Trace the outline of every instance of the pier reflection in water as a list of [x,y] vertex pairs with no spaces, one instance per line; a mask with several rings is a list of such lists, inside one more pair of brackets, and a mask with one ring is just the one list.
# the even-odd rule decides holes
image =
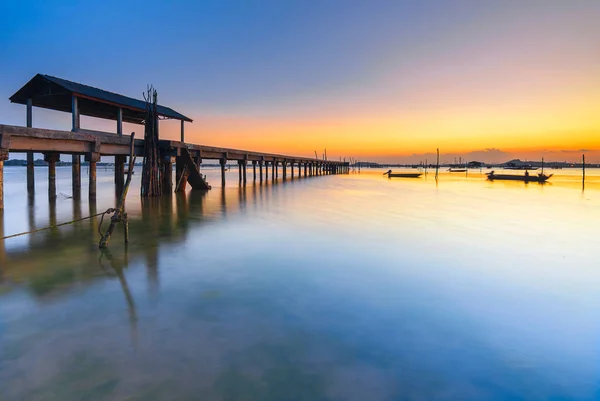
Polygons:
[[[600,218],[598,181],[590,180],[583,197],[578,186],[558,180],[549,186],[488,183],[480,177],[466,179],[442,175],[437,187],[431,178],[407,182],[390,181],[367,171],[359,175],[300,179],[215,188],[207,193],[191,192],[141,201],[134,186],[128,203],[131,243],[125,248],[120,231],[115,234],[108,253],[98,251],[98,220],[85,221],[0,243],[0,392],[1,400],[132,399],[280,400],[293,399],[376,400],[417,399],[594,399],[600,362],[597,350],[600,277],[592,250],[600,246],[589,223]],[[97,203],[60,197],[51,205],[44,196],[33,200],[9,198],[1,226],[5,235],[98,212],[114,205],[110,172],[98,177],[108,191],[99,190]]]

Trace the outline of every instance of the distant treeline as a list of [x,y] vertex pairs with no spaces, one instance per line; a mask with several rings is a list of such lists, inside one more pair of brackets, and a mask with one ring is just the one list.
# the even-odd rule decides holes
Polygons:
[[[372,162],[359,162],[350,165],[351,167],[372,168],[419,168],[426,167],[435,169],[436,165],[435,163],[403,164],[384,164]],[[471,162],[464,164],[445,163],[438,166],[441,168],[498,168],[505,167],[507,163],[492,163]],[[543,166],[547,168],[582,168],[582,163],[549,162],[545,162]],[[527,166],[540,168],[543,164],[540,162],[530,162]],[[586,163],[585,168],[600,168],[600,164],[592,164]]]

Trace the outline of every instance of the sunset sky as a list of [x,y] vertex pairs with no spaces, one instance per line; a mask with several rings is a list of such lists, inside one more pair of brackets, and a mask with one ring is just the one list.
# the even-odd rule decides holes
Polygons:
[[[159,102],[195,119],[186,129],[186,138],[193,143],[308,156],[327,148],[329,158],[352,157],[365,161],[402,162],[421,160],[440,148],[442,160],[453,161],[453,157],[500,162],[508,158],[578,160],[584,150],[590,161],[600,163],[600,0],[411,1],[295,0],[249,1],[108,1],[96,2],[3,0],[0,5],[0,124],[25,125],[25,107],[9,103],[8,98],[37,73],[52,75],[138,98],[149,83],[159,91]],[[35,127],[70,129],[70,114],[34,109]],[[114,123],[82,119],[83,128],[115,130]],[[162,137],[178,137],[178,124],[162,123]]]

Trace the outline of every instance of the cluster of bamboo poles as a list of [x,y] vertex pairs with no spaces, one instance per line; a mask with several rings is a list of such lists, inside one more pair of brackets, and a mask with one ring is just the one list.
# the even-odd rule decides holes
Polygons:
[[162,189],[160,184],[158,139],[159,135],[158,128],[157,91],[150,85],[144,94],[144,98],[146,102],[146,113],[144,137],[144,158],[141,182],[141,197],[147,197],[158,196],[162,195]]

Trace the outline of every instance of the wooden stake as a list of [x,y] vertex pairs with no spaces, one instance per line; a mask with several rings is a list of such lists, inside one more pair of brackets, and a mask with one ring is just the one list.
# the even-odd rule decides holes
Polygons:
[[107,248],[111,236],[114,230],[116,223],[120,222],[124,222],[125,226],[124,228],[125,232],[125,243],[128,243],[128,227],[127,216],[125,212],[125,203],[131,180],[135,164],[134,147],[134,139],[135,133],[131,133],[131,138],[128,174],[126,182],[115,211],[111,218],[111,222],[105,234],[101,238],[99,244],[99,249]]

